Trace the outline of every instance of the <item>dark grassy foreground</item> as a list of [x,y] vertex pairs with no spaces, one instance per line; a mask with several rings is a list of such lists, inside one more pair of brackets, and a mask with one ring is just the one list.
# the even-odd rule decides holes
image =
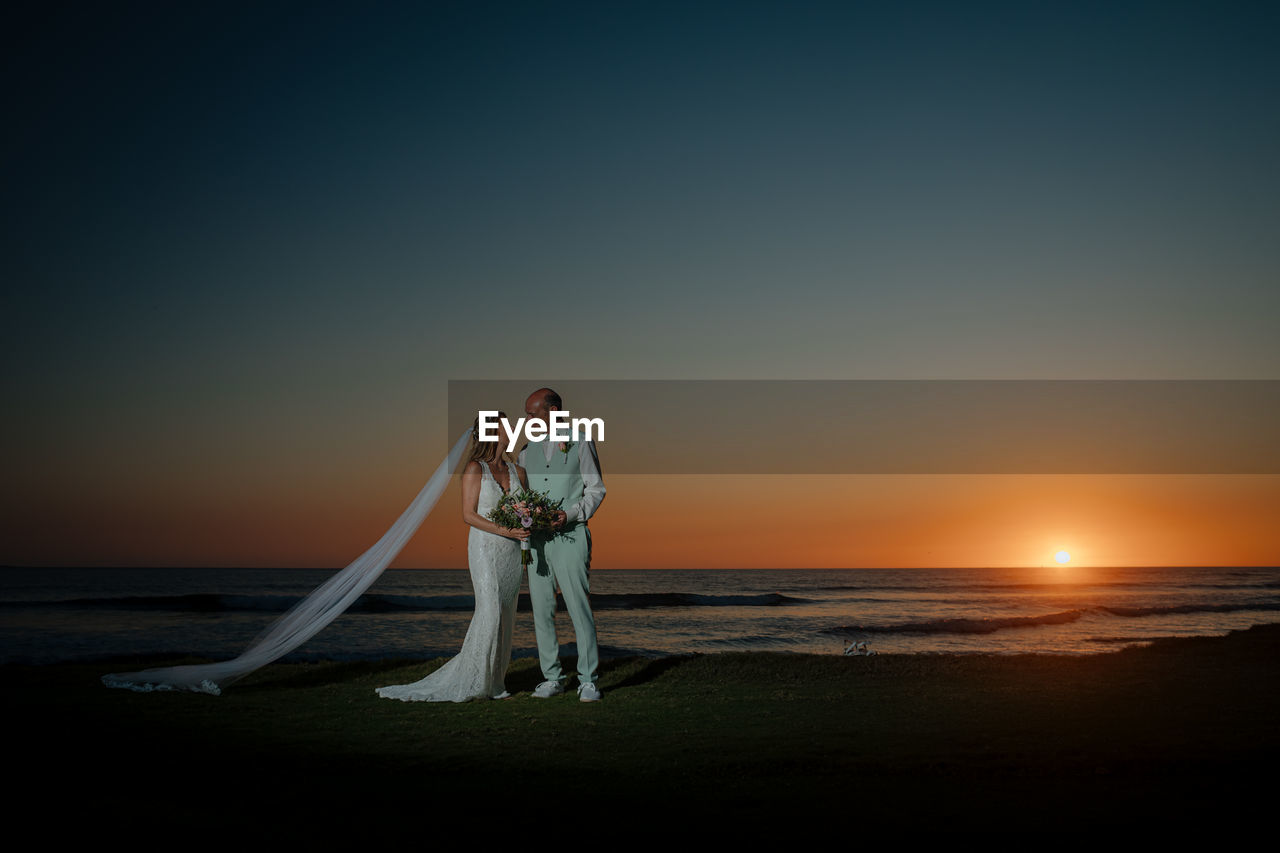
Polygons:
[[1277,746],[1279,624],[1212,639],[1175,640],[1094,658],[891,656],[848,658],[753,653],[606,662],[602,704],[580,704],[573,694],[544,702],[527,695],[539,677],[532,660],[518,661],[507,679],[515,698],[458,705],[402,703],[377,698],[373,687],[415,679],[439,664],[343,663],[269,666],[217,696],[110,691],[98,683],[100,674],[158,662],[4,668],[4,702],[14,726],[8,776],[23,786],[11,813],[21,821],[48,821],[64,835],[99,834],[108,825],[122,838],[146,836],[158,826],[229,842],[274,838],[319,841],[356,837],[378,845],[450,821],[501,842],[528,843],[548,829],[570,844],[577,830],[593,826],[609,846],[636,835],[706,828],[729,836],[804,838],[825,827],[850,829],[849,842],[870,826],[894,830],[1005,829],[1050,833],[1108,826],[1230,828],[1270,817]]

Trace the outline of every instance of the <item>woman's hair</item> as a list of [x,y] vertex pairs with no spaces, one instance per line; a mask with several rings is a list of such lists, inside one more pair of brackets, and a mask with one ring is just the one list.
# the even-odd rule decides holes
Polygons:
[[[491,464],[505,458],[502,441],[502,428],[498,429],[499,437],[492,441],[479,441],[479,418],[477,417],[474,422],[471,434],[471,440],[466,462],[464,466],[472,461],[483,461]],[[498,419],[505,419],[505,413],[499,410]]]

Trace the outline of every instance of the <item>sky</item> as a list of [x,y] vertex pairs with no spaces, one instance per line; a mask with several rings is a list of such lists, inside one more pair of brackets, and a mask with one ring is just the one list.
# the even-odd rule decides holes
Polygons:
[[[0,565],[343,566],[375,541],[415,495],[448,446],[447,399],[451,380],[1280,379],[1280,110],[1280,13],[1269,3],[693,3],[147,4],[37,4],[6,12],[3,162],[3,495]],[[593,526],[596,567],[1038,565],[1066,547],[1078,562],[1100,565],[1277,565],[1280,479],[1273,475],[867,475],[768,477],[727,472],[713,476],[617,474]],[[466,539],[453,488],[395,566],[463,567]]]

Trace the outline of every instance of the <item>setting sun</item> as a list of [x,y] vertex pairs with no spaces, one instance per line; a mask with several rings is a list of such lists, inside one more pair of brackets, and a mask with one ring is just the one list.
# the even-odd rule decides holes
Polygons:
[[1067,551],[1063,550],[1055,553],[1055,560],[1060,564],[1066,564],[1070,559],[1070,555]]

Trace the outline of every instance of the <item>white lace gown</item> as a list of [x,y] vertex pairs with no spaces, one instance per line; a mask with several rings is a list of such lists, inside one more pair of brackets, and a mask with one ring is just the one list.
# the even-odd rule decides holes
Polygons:
[[[376,688],[381,697],[406,701],[464,701],[481,697],[499,697],[505,694],[504,682],[511,655],[512,630],[522,575],[519,541],[470,527],[468,543],[468,560],[475,598],[475,611],[460,652],[442,667],[415,683]],[[476,512],[484,518],[505,494],[485,462],[481,461],[482,477]],[[516,490],[520,486],[514,466],[507,461],[510,487]]]

